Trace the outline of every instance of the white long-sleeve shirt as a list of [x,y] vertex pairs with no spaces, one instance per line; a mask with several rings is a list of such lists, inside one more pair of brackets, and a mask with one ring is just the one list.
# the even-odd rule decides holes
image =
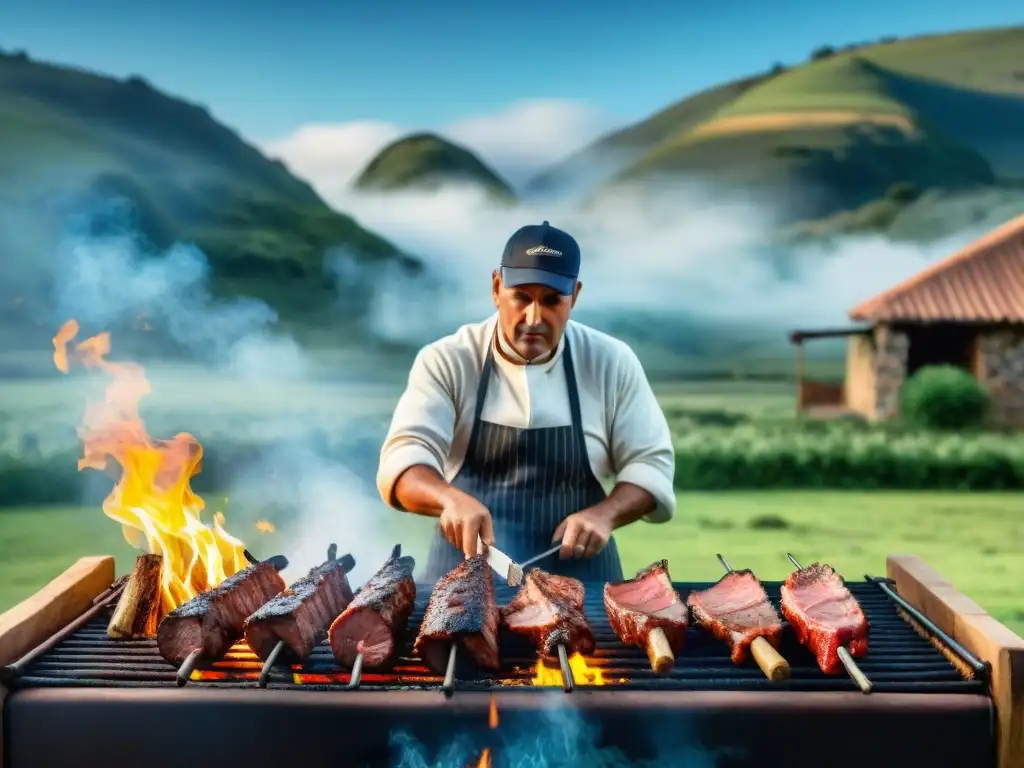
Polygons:
[[[571,347],[580,400],[581,415],[590,465],[598,481],[629,482],[650,492],[658,507],[643,519],[653,523],[667,522],[675,515],[674,452],[668,424],[634,352],[621,341],[582,324],[570,321],[556,351],[545,361],[520,366],[496,354],[481,419],[514,428],[534,429],[570,425],[572,420],[562,356],[567,336]],[[488,347],[494,340],[497,314],[483,322],[465,325],[452,334],[424,347],[415,359],[406,388],[397,405],[381,454],[377,482],[382,499],[389,505],[400,508],[393,496],[395,482],[406,469],[419,464],[433,467],[450,483],[462,467],[472,430],[478,385]]]

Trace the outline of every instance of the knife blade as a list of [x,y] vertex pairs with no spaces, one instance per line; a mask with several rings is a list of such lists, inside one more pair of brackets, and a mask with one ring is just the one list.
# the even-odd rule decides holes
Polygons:
[[522,569],[509,557],[494,546],[485,546],[478,537],[478,551],[486,548],[486,560],[488,564],[509,586],[518,586],[522,579]]

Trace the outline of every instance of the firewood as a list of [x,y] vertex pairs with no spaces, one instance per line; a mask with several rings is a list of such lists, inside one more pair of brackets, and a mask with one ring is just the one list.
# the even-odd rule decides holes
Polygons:
[[133,570],[108,626],[107,633],[114,640],[135,640],[155,637],[162,612],[162,594],[161,585],[162,559],[160,555],[147,554],[138,556]]

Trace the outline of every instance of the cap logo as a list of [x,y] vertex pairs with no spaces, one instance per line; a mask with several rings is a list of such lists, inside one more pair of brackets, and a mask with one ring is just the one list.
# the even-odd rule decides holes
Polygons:
[[526,254],[530,256],[542,255],[557,256],[562,256],[563,254],[561,251],[555,250],[543,245],[538,245],[526,250]]

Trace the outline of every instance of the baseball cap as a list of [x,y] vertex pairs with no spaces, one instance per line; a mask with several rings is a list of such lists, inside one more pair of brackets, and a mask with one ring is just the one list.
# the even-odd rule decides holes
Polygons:
[[575,289],[580,269],[581,253],[577,241],[569,234],[552,226],[545,220],[541,225],[527,225],[516,231],[507,242],[501,261],[501,270],[503,285],[510,287],[529,284],[540,284],[549,287],[563,295],[571,295]]

